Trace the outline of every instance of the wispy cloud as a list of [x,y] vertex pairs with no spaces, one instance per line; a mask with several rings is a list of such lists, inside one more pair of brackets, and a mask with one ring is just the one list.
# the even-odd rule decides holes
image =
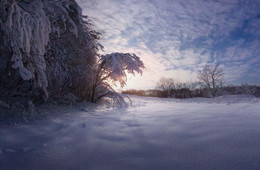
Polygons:
[[134,52],[141,56],[147,67],[143,79],[137,78],[144,85],[130,85],[134,88],[151,88],[158,79],[162,76],[166,76],[173,77],[177,79],[188,80],[196,76],[197,71],[207,63],[218,62],[222,64],[225,70],[227,82],[232,83],[237,83],[247,81],[254,83],[260,83],[260,79],[257,75],[260,71],[259,65],[260,61],[260,13],[259,8],[260,4],[260,0],[251,1],[229,0],[211,0],[207,1],[199,0],[189,0],[185,1],[179,0],[129,0],[125,1],[115,0],[77,0],[83,9],[83,12],[94,19],[94,22],[98,29],[103,30],[103,43],[106,53],[118,51],[123,52]]

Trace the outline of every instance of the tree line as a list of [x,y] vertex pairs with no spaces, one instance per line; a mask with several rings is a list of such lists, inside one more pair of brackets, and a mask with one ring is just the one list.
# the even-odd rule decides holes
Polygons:
[[162,77],[156,84],[156,88],[148,90],[136,90],[132,89],[123,91],[123,93],[132,95],[145,96],[153,97],[172,98],[181,98],[204,97],[215,97],[230,94],[230,95],[237,94],[246,94],[255,95],[256,97],[260,97],[260,86],[254,85],[243,84],[238,86],[239,85],[229,85],[224,83],[224,72],[222,68],[221,68],[219,64],[213,64],[209,65],[205,65],[203,69],[197,73],[197,77],[198,81],[194,82],[181,82],[176,80],[172,78],[168,78]]

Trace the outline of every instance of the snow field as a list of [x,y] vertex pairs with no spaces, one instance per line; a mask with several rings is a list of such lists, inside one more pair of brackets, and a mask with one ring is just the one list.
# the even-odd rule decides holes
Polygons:
[[[145,98],[132,96],[133,106],[119,109],[95,109],[92,104],[85,109],[74,107],[66,107],[53,110],[61,114],[49,113],[53,115],[45,119],[25,125],[19,125],[12,127],[1,127],[0,134],[0,169],[260,169],[260,163],[260,99],[249,96],[238,96],[226,96],[213,99],[198,98],[181,100],[174,99]],[[46,107],[45,111],[52,111]]]

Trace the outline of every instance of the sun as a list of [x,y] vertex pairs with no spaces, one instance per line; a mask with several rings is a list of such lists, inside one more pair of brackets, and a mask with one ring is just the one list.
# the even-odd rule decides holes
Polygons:
[[128,85],[132,80],[134,76],[135,75],[129,74],[131,73],[126,72],[127,82],[126,81],[126,86],[122,88],[119,82],[113,83],[111,83],[112,88],[116,91],[119,92],[123,90],[128,87]]

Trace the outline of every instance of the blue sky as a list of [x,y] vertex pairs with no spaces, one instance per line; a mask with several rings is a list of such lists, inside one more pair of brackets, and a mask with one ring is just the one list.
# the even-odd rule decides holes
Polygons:
[[155,84],[161,76],[173,78],[180,81],[196,81],[196,77],[197,73],[205,64],[218,63],[223,67],[225,74],[225,82],[228,84],[239,84],[243,83],[260,84],[260,0],[76,0],[83,9],[83,13],[92,18],[96,28],[103,33],[103,38],[102,43],[105,48],[105,53],[118,52],[134,52],[144,61],[146,68],[142,77],[138,76],[130,79],[126,88],[146,89],[155,87]]

